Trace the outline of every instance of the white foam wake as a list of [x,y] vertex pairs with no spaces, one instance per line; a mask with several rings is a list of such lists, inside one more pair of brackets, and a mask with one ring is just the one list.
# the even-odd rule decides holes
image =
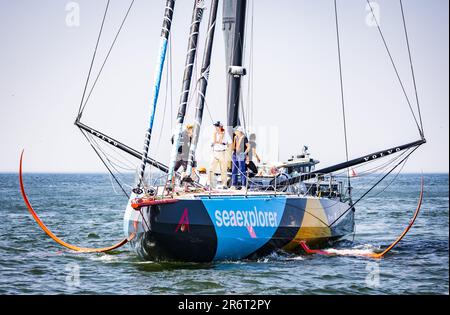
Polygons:
[[357,256],[374,254],[378,248],[368,244],[364,244],[366,245],[360,245],[353,247],[355,248],[347,249],[337,249],[333,248],[325,249],[324,251],[328,253],[333,254],[347,256]]

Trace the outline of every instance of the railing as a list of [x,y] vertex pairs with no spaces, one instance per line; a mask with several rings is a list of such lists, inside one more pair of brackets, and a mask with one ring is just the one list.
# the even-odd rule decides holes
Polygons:
[[[249,176],[249,171],[243,172],[237,168],[240,176],[244,176],[246,184],[242,188],[242,193],[246,198],[252,192],[262,192],[276,196],[282,194],[298,195],[300,197],[307,197],[309,196],[333,199],[338,199],[341,201],[346,201],[350,198],[347,194],[348,190],[343,180],[338,180],[338,178],[329,174],[319,174],[315,177],[301,182],[290,185],[284,184],[280,186],[280,182],[285,183],[290,176],[284,173],[279,173],[275,175],[255,176]],[[165,175],[155,176],[146,180],[148,187],[156,187],[164,184]],[[169,198],[173,197],[173,191],[169,195],[165,190],[159,191],[156,189],[155,197],[162,198]],[[211,188],[204,190],[210,197],[218,192],[213,192]]]
[[[272,176],[268,175],[263,177],[259,176],[250,177],[247,169],[246,175],[236,166],[240,176],[244,176],[246,181],[245,190],[245,195],[247,196],[249,191],[261,191],[274,194],[275,196],[280,193],[289,194],[296,194],[300,196],[307,196],[326,197],[334,199],[338,198],[342,201],[348,200],[349,197],[344,192],[348,191],[348,187],[344,187],[343,181],[337,181],[335,177],[331,174],[319,174],[315,177],[302,182],[297,183],[293,185],[285,185],[279,186],[279,182],[285,182],[290,176],[282,172]],[[262,184],[255,181],[254,178],[264,178],[271,181],[267,184]],[[301,186],[305,186],[307,191],[302,191]],[[322,188],[328,186],[328,190]],[[322,184],[327,182],[327,185]]]

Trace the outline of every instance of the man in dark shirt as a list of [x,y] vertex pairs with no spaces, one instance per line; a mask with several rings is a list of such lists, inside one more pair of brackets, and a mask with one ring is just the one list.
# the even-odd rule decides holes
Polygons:
[[234,135],[232,150],[233,148],[232,163],[232,188],[240,187],[246,185],[246,178],[247,174],[246,164],[247,156],[250,148],[247,137],[245,136],[244,131],[242,127],[239,126],[235,128],[235,137]]
[[258,163],[262,162],[261,161],[259,156],[256,151],[256,136],[253,132],[249,137],[249,150],[246,161],[247,168],[250,172],[249,173],[249,177],[253,177],[257,175],[258,173],[258,169],[255,163],[254,164],[254,159],[255,157]]
[[[189,155],[189,151],[192,139],[193,131],[193,125],[187,125],[185,129],[182,133],[180,137],[180,143],[178,149],[178,153],[176,163],[174,169],[176,173],[182,166],[185,172],[186,171],[188,162]],[[196,163],[195,159],[192,166],[195,171]],[[172,138],[172,145],[173,143],[173,136]]]

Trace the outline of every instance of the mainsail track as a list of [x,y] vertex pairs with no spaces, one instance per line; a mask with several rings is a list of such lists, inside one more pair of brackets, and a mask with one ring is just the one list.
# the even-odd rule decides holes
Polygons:
[[115,249],[119,248],[127,243],[133,239],[135,235],[131,233],[130,237],[124,239],[114,245],[108,247],[98,248],[91,248],[79,247],[65,242],[59,238],[44,224],[35,211],[32,206],[27,196],[24,188],[22,172],[22,168],[23,156],[24,152],[22,151],[20,159],[19,176],[21,192],[22,196],[27,207],[30,213],[38,224],[47,235],[57,243],[69,249],[82,253],[99,253],[111,251]]

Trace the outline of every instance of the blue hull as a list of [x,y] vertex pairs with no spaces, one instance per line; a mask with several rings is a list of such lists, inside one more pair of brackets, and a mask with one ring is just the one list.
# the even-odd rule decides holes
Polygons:
[[[285,195],[258,195],[254,196],[198,196],[179,200],[175,203],[156,205],[142,208],[140,212],[128,207],[125,215],[124,224],[125,234],[137,233],[131,244],[141,258],[148,260],[169,260],[195,262],[207,262],[221,260],[233,260],[258,258],[277,250],[283,250],[297,253],[300,249],[298,245],[299,241],[306,241],[309,246],[317,247],[352,233],[354,229],[354,210],[346,203],[331,199]],[[335,224],[330,224],[345,213]]]

